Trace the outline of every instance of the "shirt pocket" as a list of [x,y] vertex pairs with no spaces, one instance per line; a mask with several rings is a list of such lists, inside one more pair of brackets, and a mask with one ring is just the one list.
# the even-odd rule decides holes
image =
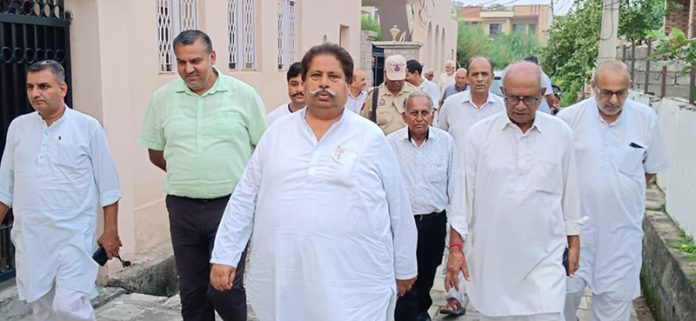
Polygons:
[[630,176],[639,176],[644,175],[643,160],[645,149],[636,147],[626,146],[620,150],[617,161],[617,166],[619,171],[624,174]]
[[324,163],[322,176],[330,183],[346,187],[352,187],[355,179],[353,176],[354,169],[359,159],[359,153],[355,150],[347,148],[342,148],[338,147],[337,150],[329,155],[325,155],[323,164]]
[[57,145],[55,151],[55,156],[54,160],[56,165],[72,169],[77,168],[80,164],[83,155],[82,148],[78,144],[61,140]]
[[561,194],[563,187],[563,177],[560,164],[544,160],[537,160],[534,171],[537,178],[535,181],[536,185],[535,188],[536,190],[552,194]]
[[228,111],[221,111],[215,114],[212,122],[213,126],[208,129],[212,131],[211,135],[217,139],[221,140],[226,141],[232,140],[239,135],[242,128],[240,115],[236,112],[227,110]]
[[377,108],[377,116],[376,120],[378,125],[381,126],[389,124],[392,122],[393,115],[392,108],[393,107],[385,105]]

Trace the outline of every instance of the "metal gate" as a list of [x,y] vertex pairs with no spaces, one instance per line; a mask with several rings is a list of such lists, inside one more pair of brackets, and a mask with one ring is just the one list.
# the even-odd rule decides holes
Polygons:
[[[47,59],[56,60],[64,66],[66,71],[66,81],[70,87],[69,31],[70,17],[65,11],[64,0],[0,0],[0,127],[0,151],[4,150],[6,139],[7,130],[11,121],[17,116],[33,111],[26,97],[25,85],[27,68],[32,63]],[[0,222],[0,281],[14,277],[14,251],[9,237],[9,233],[13,219],[11,212],[4,222]],[[71,96],[69,90],[66,99],[66,103],[71,106]]]

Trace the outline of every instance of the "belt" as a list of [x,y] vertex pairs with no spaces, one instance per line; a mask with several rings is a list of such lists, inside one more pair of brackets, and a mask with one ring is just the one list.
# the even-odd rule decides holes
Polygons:
[[446,211],[444,210],[440,212],[434,212],[427,214],[420,214],[414,215],[415,220],[418,221],[422,221],[431,219],[436,218],[446,213]]
[[183,199],[189,201],[200,203],[207,203],[217,201],[226,198],[230,197],[230,194],[219,197],[213,198],[193,198],[181,196],[178,196],[169,194],[168,196]]

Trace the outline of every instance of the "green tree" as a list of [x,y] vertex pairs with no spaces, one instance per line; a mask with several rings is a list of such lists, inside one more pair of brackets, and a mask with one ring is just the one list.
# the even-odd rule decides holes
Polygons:
[[366,31],[372,31],[376,33],[377,33],[376,39],[374,40],[378,41],[382,40],[382,34],[380,24],[378,21],[367,15],[362,15],[361,18],[361,30]]
[[665,14],[665,0],[621,0],[618,36],[633,41],[642,41],[647,39],[649,31],[660,29],[662,25]]
[[576,102],[576,93],[581,91],[589,80],[597,58],[602,4],[601,0],[575,0],[576,9],[561,17],[557,17],[548,31],[548,43],[541,51],[541,59],[543,70],[552,77],[555,84],[562,88],[561,105],[566,106]]
[[509,63],[523,59],[527,55],[539,49],[540,45],[535,36],[520,32],[513,32],[509,34],[501,34],[491,38],[485,34],[484,30],[480,26],[470,25],[460,22],[458,32],[457,59],[461,66],[465,66],[470,59],[475,56],[484,56],[490,58],[494,65],[494,69],[502,69]]

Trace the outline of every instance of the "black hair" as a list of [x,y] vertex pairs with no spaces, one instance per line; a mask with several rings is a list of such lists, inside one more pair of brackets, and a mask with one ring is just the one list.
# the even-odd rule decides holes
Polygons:
[[206,52],[210,55],[213,51],[212,42],[209,36],[205,33],[199,30],[192,29],[183,31],[177,35],[173,41],[172,46],[175,50],[177,46],[186,46],[194,44],[199,39],[202,41],[206,48]]
[[41,71],[46,70],[50,70],[55,76],[59,84],[65,83],[65,70],[61,64],[54,60],[44,60],[42,61],[36,62],[32,64],[28,67],[28,73],[32,73]]
[[354,65],[353,60],[349,53],[343,48],[338,45],[327,42],[320,45],[316,45],[307,51],[302,60],[302,80],[305,81],[307,77],[308,70],[311,63],[316,56],[325,54],[334,56],[341,64],[345,77],[347,83],[351,83]]
[[302,73],[302,64],[299,62],[293,62],[288,69],[286,76],[288,83],[291,78],[292,78],[296,77]]
[[416,60],[415,59],[411,59],[406,62],[408,72],[413,73],[418,72],[419,75],[422,74],[422,70],[423,66]]

